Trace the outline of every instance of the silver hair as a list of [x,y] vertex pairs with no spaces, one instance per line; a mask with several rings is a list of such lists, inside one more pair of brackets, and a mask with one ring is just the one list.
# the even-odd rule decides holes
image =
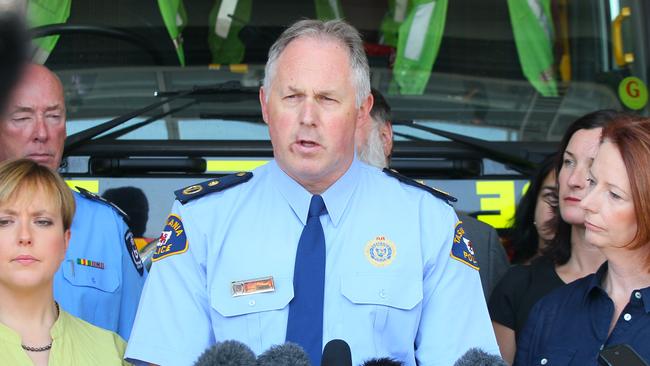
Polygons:
[[304,37],[308,37],[323,40],[333,40],[341,43],[348,50],[353,81],[356,91],[356,98],[355,102],[357,108],[361,105],[363,101],[370,93],[370,86],[369,67],[366,55],[363,46],[361,36],[355,28],[342,20],[332,20],[324,22],[319,20],[313,20],[305,19],[295,23],[281,34],[281,35],[271,47],[269,51],[268,60],[265,67],[265,75],[263,83],[263,87],[267,91],[266,96],[268,102],[270,87],[276,73],[277,61],[281,54],[292,41]]
[[370,125],[371,124],[366,141],[359,146],[357,146],[357,155],[360,160],[372,166],[382,169],[388,167],[388,159],[385,155],[384,150],[384,143],[381,137],[381,128],[385,122],[371,117]]

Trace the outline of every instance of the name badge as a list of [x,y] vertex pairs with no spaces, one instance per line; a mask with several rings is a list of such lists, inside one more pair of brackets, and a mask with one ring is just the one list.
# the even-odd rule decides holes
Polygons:
[[232,296],[235,297],[253,294],[271,292],[275,291],[274,281],[272,275],[267,277],[240,281],[232,281],[231,288]]

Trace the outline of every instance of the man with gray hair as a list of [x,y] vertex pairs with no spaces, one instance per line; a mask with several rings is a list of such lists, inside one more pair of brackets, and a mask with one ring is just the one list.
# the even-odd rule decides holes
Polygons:
[[357,124],[366,118],[372,106],[368,65],[359,33],[345,22],[302,20],[289,27],[270,49],[264,84],[259,95],[264,122],[268,123],[275,159],[250,173],[240,173],[186,187],[176,192],[176,199],[157,247],[126,354],[129,361],[168,365],[190,365],[210,345],[230,339],[243,342],[257,354],[286,341],[302,345],[314,366],[320,365],[324,345],[334,339],[342,339],[350,345],[353,365],[375,357],[392,357],[409,365],[451,365],[470,347],[479,347],[494,353],[498,352],[477,272],[460,233],[454,230],[456,215],[446,201],[452,197],[432,192],[401,176],[391,176],[356,160],[354,137]]

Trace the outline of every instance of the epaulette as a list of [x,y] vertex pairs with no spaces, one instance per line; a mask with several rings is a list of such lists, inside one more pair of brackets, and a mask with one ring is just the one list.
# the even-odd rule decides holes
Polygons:
[[128,214],[120,208],[115,204],[102,197],[79,186],[74,186],[79,192],[82,196],[91,200],[100,202],[109,206],[116,210],[123,218],[127,222],[130,220]]
[[192,200],[203,196],[210,193],[222,191],[229,188],[248,181],[253,177],[253,173],[249,172],[242,172],[234,174],[227,175],[217,179],[213,179],[197,184],[192,185],[178,190],[174,192],[177,199],[182,205]]
[[457,202],[457,198],[456,198],[445,192],[432,187],[426,185],[403,175],[394,170],[388,168],[384,168],[383,171],[386,174],[397,179],[402,183],[422,189],[447,202],[449,205],[452,202]]

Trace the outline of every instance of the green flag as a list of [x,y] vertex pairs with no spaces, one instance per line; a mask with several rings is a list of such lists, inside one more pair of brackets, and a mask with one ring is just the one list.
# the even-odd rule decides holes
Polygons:
[[175,47],[180,64],[183,66],[185,65],[185,59],[182,38],[182,31],[187,23],[187,15],[182,0],[158,0],[158,5],[165,25]]
[[413,4],[405,21],[399,28],[399,33],[396,59],[393,70],[394,81],[389,92],[394,93],[418,95],[423,93],[428,82],[434,62],[440,46],[444,30],[448,0],[413,0]]
[[342,19],[344,18],[343,10],[339,0],[315,0],[316,13],[316,17],[320,20],[325,21],[327,20]]
[[389,0],[389,6],[388,11],[385,15],[380,26],[381,38],[379,43],[382,44],[397,47],[399,28],[406,18],[408,14],[410,4],[409,0]]
[[245,46],[239,38],[239,32],[250,20],[252,4],[252,0],[216,0],[209,16],[210,31],[208,37],[208,42],[212,57],[212,63],[223,64],[234,64],[241,63],[245,54]]
[[[65,23],[69,17],[71,4],[71,0],[29,0],[27,4],[27,20],[30,27],[36,27],[53,24]],[[33,42],[36,49],[35,53],[32,58],[32,62],[44,64],[57,43],[59,35],[37,38]]]
[[523,72],[527,79],[540,94],[546,97],[558,96],[556,79],[554,68],[554,56],[553,51],[554,31],[550,7],[550,0],[508,0],[508,4],[515,42]]

